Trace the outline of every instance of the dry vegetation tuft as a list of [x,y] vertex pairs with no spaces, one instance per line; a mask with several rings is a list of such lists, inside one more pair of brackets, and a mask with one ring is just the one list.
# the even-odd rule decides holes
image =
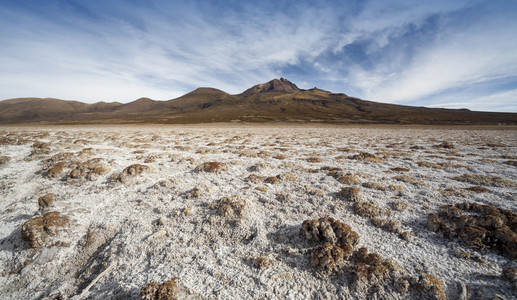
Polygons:
[[362,198],[362,194],[359,188],[353,187],[343,187],[337,194],[337,196],[345,200],[355,202],[360,201]]
[[245,214],[246,202],[240,195],[234,195],[229,197],[224,197],[218,200],[215,206],[218,211],[220,215],[230,220],[238,220],[244,218]]
[[195,168],[196,173],[197,172],[203,172],[220,173],[224,171],[228,170],[228,166],[224,163],[217,162],[213,161],[215,162],[206,162],[199,165]]
[[4,165],[10,162],[11,158],[8,156],[0,156],[0,165]]
[[40,208],[40,210],[44,210],[48,208],[54,204],[58,199],[57,195],[54,193],[48,193],[38,199],[38,204]]
[[142,299],[147,300],[171,300],[194,299],[199,299],[199,297],[190,293],[182,283],[179,278],[175,277],[171,279],[162,283],[154,282],[149,283],[142,289],[141,294]]
[[483,205],[465,202],[454,205],[446,205],[442,206],[437,214],[429,214],[427,220],[427,225],[430,230],[442,233],[444,237],[452,238],[456,238],[471,248],[477,249],[483,252],[488,249],[492,249],[510,258],[517,258],[517,214],[509,210],[490,205]]
[[381,158],[373,154],[366,152],[361,152],[358,154],[349,156],[348,158],[353,160],[357,160],[370,162],[377,163],[381,163],[384,161]]
[[451,178],[458,181],[470,183],[476,185],[481,185],[497,187],[501,187],[508,188],[517,187],[517,182],[512,180],[494,176],[490,176],[478,174],[465,174]]
[[21,232],[22,239],[28,242],[32,248],[51,246],[63,246],[62,242],[51,239],[60,232],[66,230],[70,222],[69,218],[60,214],[61,213],[53,211],[55,212],[49,212],[41,216],[35,217],[27,221],[22,225]]
[[134,164],[127,167],[119,174],[117,178],[120,182],[125,183],[131,178],[146,172],[150,171],[150,167],[146,165],[138,164]]

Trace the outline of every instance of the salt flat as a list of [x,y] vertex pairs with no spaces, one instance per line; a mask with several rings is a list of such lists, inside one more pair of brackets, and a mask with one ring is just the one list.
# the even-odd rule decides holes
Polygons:
[[[495,299],[515,299],[517,292],[516,237],[517,219],[517,129],[513,127],[402,127],[392,126],[362,127],[212,124],[208,125],[2,127],[0,131],[0,299],[141,299],[158,299],[158,284],[177,278],[169,283],[170,293],[182,298],[223,299]],[[349,235],[340,243],[342,225],[358,234],[358,243],[352,243]]]

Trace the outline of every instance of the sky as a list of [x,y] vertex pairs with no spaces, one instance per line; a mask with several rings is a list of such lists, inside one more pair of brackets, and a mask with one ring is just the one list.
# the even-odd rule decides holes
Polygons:
[[0,99],[23,97],[47,97],[88,102],[129,102],[145,96],[159,101],[173,99],[200,87],[213,87],[235,95],[256,84],[283,77],[305,89],[314,87],[373,101],[426,107],[467,108],[472,110],[517,112],[517,0],[428,0],[398,0],[284,1],[280,0],[240,1],[76,0],[0,0]]

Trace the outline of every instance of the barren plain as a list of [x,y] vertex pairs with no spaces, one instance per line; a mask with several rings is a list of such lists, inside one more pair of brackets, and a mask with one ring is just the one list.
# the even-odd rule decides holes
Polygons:
[[338,126],[254,125],[210,124],[206,125],[0,127],[0,299],[11,299],[517,299],[517,127]]

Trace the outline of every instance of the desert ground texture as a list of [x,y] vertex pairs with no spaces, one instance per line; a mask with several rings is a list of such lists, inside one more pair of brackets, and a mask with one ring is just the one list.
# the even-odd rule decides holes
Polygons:
[[0,299],[517,299],[517,127],[336,126],[256,125],[211,124],[207,125],[48,126],[0,127]]

